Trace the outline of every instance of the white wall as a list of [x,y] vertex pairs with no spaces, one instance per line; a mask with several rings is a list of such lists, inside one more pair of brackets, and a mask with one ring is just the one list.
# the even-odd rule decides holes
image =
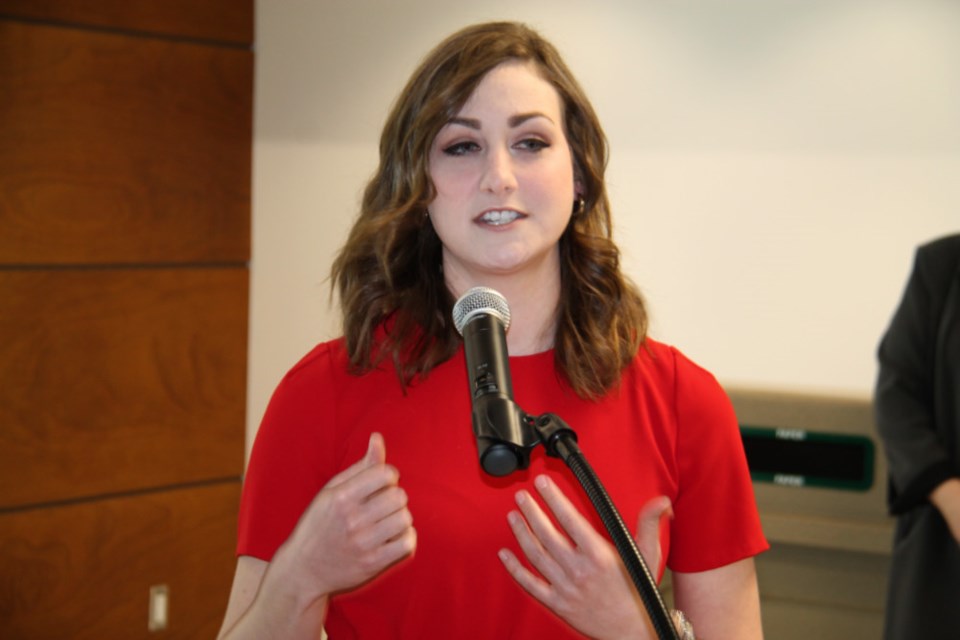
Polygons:
[[249,430],[253,434],[273,388],[284,372],[313,345],[337,334],[337,317],[328,304],[328,267],[355,213],[362,185],[375,167],[379,129],[390,105],[419,59],[440,39],[461,26],[486,19],[520,19],[541,30],[560,49],[594,101],[611,142],[609,185],[626,269],[645,292],[653,314],[652,336],[677,345],[728,384],[867,397],[874,381],[876,344],[900,295],[916,244],[960,228],[960,4],[949,0],[799,0],[711,1],[613,0],[596,2],[489,0],[471,5],[435,0],[396,2],[364,0],[260,0],[257,4],[257,38]]

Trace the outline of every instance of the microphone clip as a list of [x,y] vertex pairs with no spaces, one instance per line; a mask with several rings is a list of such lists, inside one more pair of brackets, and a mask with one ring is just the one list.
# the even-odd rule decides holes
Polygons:
[[500,394],[489,394],[475,397],[472,414],[474,435],[477,441],[480,463],[485,472],[494,476],[505,476],[519,469],[524,469],[529,466],[531,450],[539,444],[540,440],[533,426],[534,418],[526,413],[511,399]]
[[539,445],[543,444],[548,455],[566,460],[571,453],[578,452],[576,433],[560,418],[551,412],[534,417],[524,412],[514,401],[501,395],[485,395],[477,398],[473,408],[473,426],[478,445],[481,465],[485,472],[494,476],[504,476],[529,466],[531,451]]

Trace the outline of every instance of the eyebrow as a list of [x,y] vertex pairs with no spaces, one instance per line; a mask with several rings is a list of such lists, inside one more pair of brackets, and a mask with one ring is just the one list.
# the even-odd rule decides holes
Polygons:
[[[508,118],[508,125],[511,127],[516,127],[533,118],[541,117],[551,122],[554,122],[547,115],[541,112],[528,112],[514,115]],[[478,119],[458,117],[454,117],[449,120],[448,125],[454,124],[464,126],[471,129],[478,130],[482,129],[481,123]]]

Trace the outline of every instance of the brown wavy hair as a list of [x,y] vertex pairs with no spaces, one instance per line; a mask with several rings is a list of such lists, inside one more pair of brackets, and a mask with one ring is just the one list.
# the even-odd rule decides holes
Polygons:
[[555,366],[580,397],[595,399],[617,385],[622,368],[633,358],[645,338],[648,320],[641,294],[620,271],[618,247],[613,243],[610,209],[604,181],[607,158],[607,141],[591,104],[555,48],[530,27],[514,22],[496,22],[470,26],[448,37],[424,58],[395,103],[380,136],[380,163],[364,192],[359,215],[330,271],[342,306],[344,339],[354,374],[371,370],[390,358],[403,385],[428,374],[433,367],[453,356],[462,343],[450,317],[454,300],[445,283],[441,265],[441,243],[425,213],[436,193],[428,172],[428,153],[437,133],[456,115],[486,74],[501,63],[518,60],[532,63],[559,94],[564,108],[564,129],[575,162],[574,173],[582,188],[583,208],[577,208],[560,240],[561,286],[555,341]]

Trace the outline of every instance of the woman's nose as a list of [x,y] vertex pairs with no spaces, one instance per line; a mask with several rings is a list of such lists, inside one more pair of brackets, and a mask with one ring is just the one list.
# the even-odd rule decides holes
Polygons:
[[512,157],[507,149],[491,149],[487,155],[482,178],[481,188],[492,193],[505,193],[515,190],[517,186],[517,181],[514,169]]

